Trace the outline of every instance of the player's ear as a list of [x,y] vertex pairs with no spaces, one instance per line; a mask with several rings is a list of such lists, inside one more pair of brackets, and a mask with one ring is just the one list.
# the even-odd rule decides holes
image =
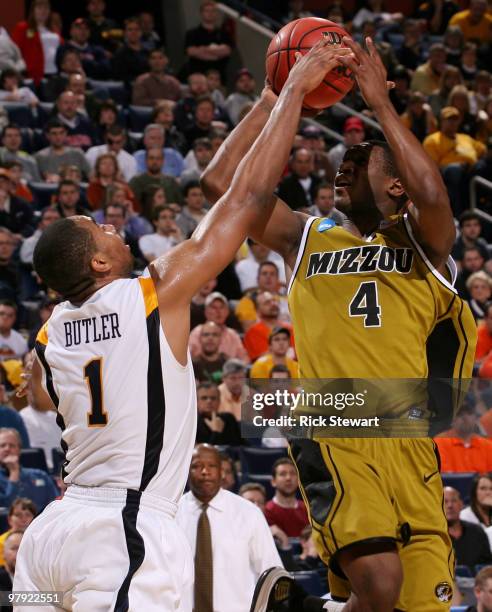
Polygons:
[[90,265],[93,271],[97,274],[105,274],[111,270],[112,266],[108,258],[104,253],[100,251],[96,251],[91,258]]
[[393,198],[398,198],[402,196],[405,192],[405,190],[403,186],[398,178],[392,178],[390,182],[388,187],[388,191],[389,195]]

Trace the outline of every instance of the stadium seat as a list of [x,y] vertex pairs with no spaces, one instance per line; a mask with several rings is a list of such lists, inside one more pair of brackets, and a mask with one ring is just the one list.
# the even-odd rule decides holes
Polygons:
[[276,460],[287,456],[286,449],[272,449],[260,448],[240,447],[240,457],[242,470],[243,474],[261,474],[271,476],[272,467]]
[[0,508],[0,533],[4,533],[9,530],[9,527],[7,519],[8,517],[8,509],[6,508]]
[[28,153],[33,153],[33,147],[32,132],[31,128],[27,127],[20,128],[22,140],[21,143],[21,149]]
[[45,455],[43,449],[39,448],[31,448],[29,449],[22,449],[20,456],[20,463],[22,467],[27,468],[34,468],[42,470],[48,473],[48,469]]
[[54,106],[54,103],[48,102],[43,102],[38,105],[38,126],[43,129],[51,117]]
[[30,106],[24,103],[18,102],[4,102],[2,105],[8,113],[9,118],[9,122],[16,124],[21,127],[33,127],[35,122]]
[[451,606],[450,612],[466,612],[468,608],[468,606],[453,606],[452,608]]
[[458,576],[466,578],[472,578],[473,574],[471,570],[468,566],[464,565],[457,565],[455,571],[455,576]]
[[326,593],[326,591],[324,591],[322,582],[316,570],[311,571],[307,571],[293,572],[292,575],[299,584],[302,587],[311,595],[315,596],[320,597]]
[[239,459],[239,447],[235,446],[225,445],[215,445],[216,449],[220,452],[219,453],[227,455],[235,461]]
[[145,128],[151,121],[152,114],[153,110],[152,107],[130,105],[128,109],[129,115],[129,127],[131,131],[136,132],[143,132]]
[[444,486],[449,486],[454,488],[459,491],[463,501],[465,504],[469,502],[471,484],[474,477],[476,473],[470,472],[456,473],[452,473],[443,473],[441,474]]
[[51,205],[53,196],[57,190],[57,186],[56,184],[40,182],[30,182],[28,184],[30,189],[33,194],[37,207],[41,209]]
[[302,552],[302,546],[299,538],[290,537],[289,539],[289,543],[291,547],[291,551],[293,555],[300,555]]
[[43,129],[39,128],[35,128],[32,132],[32,152],[36,152],[48,146],[48,142]]
[[128,94],[123,81],[103,81],[90,79],[89,82],[90,87],[99,98],[106,99],[110,98],[117,104],[126,105],[128,101]]
[[52,473],[57,477],[60,473],[61,468],[65,461],[66,460],[64,451],[59,448],[52,448],[52,458],[53,466]]
[[265,487],[267,500],[270,500],[275,494],[275,490],[271,483],[271,475],[259,474],[251,474],[242,475],[241,481],[241,485],[251,482],[258,483]]

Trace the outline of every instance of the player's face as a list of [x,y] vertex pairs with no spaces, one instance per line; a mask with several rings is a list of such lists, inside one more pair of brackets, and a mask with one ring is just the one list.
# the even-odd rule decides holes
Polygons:
[[263,512],[265,507],[265,498],[261,491],[257,490],[251,490],[243,492],[241,496],[254,504]]
[[336,175],[335,180],[334,200],[336,208],[351,217],[355,214],[368,213],[372,212],[376,215],[379,214],[369,180],[369,165],[372,148],[369,144],[361,144],[349,148],[345,154],[341,165]]
[[296,470],[294,466],[287,464],[283,464],[276,467],[276,474],[272,481],[273,486],[281,493],[285,495],[293,495],[297,489],[298,485],[298,478]]
[[189,479],[190,488],[195,496],[201,500],[208,500],[213,498],[219,491],[221,484],[222,474],[220,458],[217,453],[209,450],[200,449],[194,452],[190,468]]
[[492,480],[486,477],[484,477],[479,480],[476,493],[477,499],[478,504],[485,506],[488,508],[492,507]]

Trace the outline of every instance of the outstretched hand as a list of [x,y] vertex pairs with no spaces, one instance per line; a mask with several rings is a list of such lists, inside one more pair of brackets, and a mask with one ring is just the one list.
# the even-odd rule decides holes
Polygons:
[[327,37],[324,37],[303,56],[301,52],[296,52],[296,62],[290,71],[288,78],[284,86],[293,85],[300,88],[303,93],[306,94],[314,90],[323,80],[328,72],[341,65],[344,58],[348,61],[355,61],[355,57],[353,52],[350,48],[333,45]]
[[352,56],[341,56],[340,61],[354,73],[362,95],[365,101],[370,108],[375,110],[389,101],[388,91],[394,87],[394,82],[387,82],[387,71],[371,38],[366,38],[367,52],[358,43],[347,37],[344,37],[343,41],[352,52]]

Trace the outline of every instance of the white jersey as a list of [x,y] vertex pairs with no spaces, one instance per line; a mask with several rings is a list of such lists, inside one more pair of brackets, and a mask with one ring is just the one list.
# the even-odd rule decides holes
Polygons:
[[121,488],[147,492],[177,503],[186,483],[196,432],[196,402],[195,383],[190,356],[186,367],[179,364],[172,353],[161,326],[154,283],[151,278],[114,281],[98,291],[79,307],[67,302],[57,305],[49,320],[37,335],[36,351],[44,371],[43,383],[58,411],[58,422],[62,430],[62,447],[66,453],[64,483],[90,487]]

